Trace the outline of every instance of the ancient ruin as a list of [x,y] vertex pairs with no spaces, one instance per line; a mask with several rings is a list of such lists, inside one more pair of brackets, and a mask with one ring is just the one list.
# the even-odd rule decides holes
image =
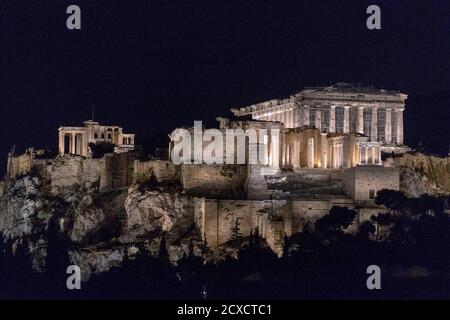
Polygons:
[[[72,233],[71,237],[80,243],[91,243],[99,224],[118,220],[120,227],[115,235],[121,245],[132,244],[148,233],[167,232],[177,240],[188,231],[191,225],[195,226],[197,241],[207,243],[215,258],[219,259],[238,226],[240,235],[247,235],[257,228],[272,250],[281,256],[284,237],[295,234],[325,215],[335,206],[348,207],[356,210],[359,215],[347,232],[354,232],[363,221],[379,213],[380,208],[374,201],[378,191],[385,189],[398,190],[416,196],[422,193],[449,194],[450,158],[431,157],[415,153],[403,144],[403,117],[406,95],[398,92],[341,84],[323,88],[307,88],[286,99],[269,101],[233,110],[236,119],[218,118],[217,133],[232,130],[279,130],[279,142],[268,136],[262,136],[255,143],[263,149],[263,162],[249,163],[249,156],[255,149],[249,139],[242,140],[246,156],[243,163],[229,164],[224,151],[222,163],[216,164],[201,163],[175,164],[170,160],[176,141],[169,141],[169,160],[156,159],[142,160],[135,149],[134,134],[125,134],[120,126],[101,126],[92,120],[86,121],[82,127],[59,127],[59,156],[47,157],[43,151],[30,149],[23,155],[9,154],[5,186],[1,190],[4,197],[14,197],[11,191],[22,186],[19,181],[36,193],[37,186],[54,196],[73,202],[76,220],[74,225],[81,234]],[[114,152],[93,159],[88,143],[108,142],[115,146]],[[117,205],[106,213],[101,207],[90,208],[95,205],[93,194],[98,194],[97,198],[107,197],[107,203]],[[181,248],[174,245],[171,254],[174,262],[188,246],[185,242]],[[13,238],[16,234],[13,227],[3,227],[3,233]],[[83,264],[82,252],[72,254],[73,261]],[[206,146],[211,143],[200,136],[200,141]],[[67,217],[59,221],[63,227],[67,221]],[[239,118],[251,114],[252,120]],[[43,209],[28,209],[27,218],[31,212]],[[4,212],[16,212],[13,207]],[[223,151],[228,147],[224,139]],[[122,250],[119,260],[126,254]],[[21,199],[29,207],[29,201]]]
[[83,121],[84,126],[80,127],[71,127],[63,126],[58,129],[59,133],[59,154],[71,154],[85,156],[89,156],[89,143],[107,142],[115,145],[115,151],[116,153],[131,151],[134,149],[134,134],[123,133],[123,129],[118,126],[108,126],[100,125],[99,123],[92,120]]
[[387,90],[364,87],[343,83],[337,83],[336,85],[325,87],[309,87],[285,99],[276,99],[231,110],[237,117],[250,114],[254,120],[277,121],[282,122],[286,128],[296,128],[304,126],[316,127],[320,132],[331,133],[352,133],[366,135],[371,142],[381,142],[384,150],[391,150],[403,145],[403,113],[405,106],[406,95],[396,91]]

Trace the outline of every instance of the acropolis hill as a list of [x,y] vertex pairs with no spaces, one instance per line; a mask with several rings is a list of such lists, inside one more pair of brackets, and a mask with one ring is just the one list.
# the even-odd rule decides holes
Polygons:
[[[23,155],[9,154],[6,175],[1,187],[0,230],[4,239],[19,242],[26,241],[34,258],[34,266],[38,271],[45,267],[46,233],[49,223],[55,223],[63,234],[75,245],[69,253],[72,262],[81,266],[85,280],[93,272],[101,272],[119,264],[126,257],[136,253],[136,243],[145,242],[150,251],[157,252],[162,236],[166,239],[169,253],[174,264],[194,244],[196,254],[209,255],[211,259],[219,259],[234,252],[228,245],[233,235],[233,227],[239,225],[239,234],[245,236],[257,228],[269,247],[280,256],[285,236],[293,235],[328,213],[333,206],[354,208],[359,214],[347,231],[354,232],[362,222],[384,210],[374,202],[378,191],[385,189],[400,190],[410,197],[417,197],[422,193],[450,195],[450,159],[417,153],[404,144],[404,128],[403,113],[407,111],[405,93],[339,83],[334,86],[307,88],[284,99],[277,99],[232,109],[233,119],[218,117],[218,130],[222,132],[231,129],[280,130],[280,143],[275,143],[269,136],[257,142],[264,151],[264,160],[256,164],[238,164],[174,163],[171,158],[176,141],[173,133],[169,135],[168,154],[165,159],[143,160],[133,134],[127,133],[119,126],[104,126],[93,120],[85,121],[82,126],[59,128],[58,156],[49,158],[42,150],[28,149]],[[97,157],[95,147],[110,144],[111,150]],[[246,160],[251,149],[246,139]],[[183,128],[189,133],[194,128]]]

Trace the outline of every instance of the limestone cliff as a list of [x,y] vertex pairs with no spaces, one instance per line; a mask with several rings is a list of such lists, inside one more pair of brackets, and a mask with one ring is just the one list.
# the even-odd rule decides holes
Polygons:
[[150,252],[156,255],[159,250],[161,240],[164,234],[171,260],[175,262],[188,252],[190,243],[200,244],[200,237],[194,225],[194,204],[193,199],[174,189],[169,190],[156,186],[152,188],[136,184],[128,188],[105,190],[99,189],[99,183],[91,175],[86,183],[86,177],[81,176],[85,170],[73,170],[73,159],[66,160],[70,162],[67,168],[73,176],[73,183],[64,185],[64,188],[54,188],[59,175],[66,176],[62,162],[66,159],[60,158],[57,169],[53,171],[55,179],[34,175],[27,175],[3,181],[0,191],[0,234],[5,242],[10,243],[13,248],[24,244],[33,259],[33,268],[38,271],[45,271],[48,242],[50,238],[56,234],[61,243],[67,243],[66,252],[70,262],[81,267],[83,279],[87,281],[92,273],[103,272],[120,265],[125,256],[130,257],[137,253],[137,243],[144,244]]
[[397,157],[392,160],[395,165],[401,167],[400,189],[411,197],[417,197],[425,193],[437,195],[450,195],[450,159],[427,155],[420,153],[407,153],[399,157]]

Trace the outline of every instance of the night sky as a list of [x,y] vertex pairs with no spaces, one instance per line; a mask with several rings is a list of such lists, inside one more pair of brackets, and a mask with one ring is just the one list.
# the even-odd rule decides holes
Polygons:
[[[305,86],[326,85],[336,82],[360,83],[387,89],[397,89],[409,95],[405,113],[405,142],[414,147],[420,139],[428,152],[446,154],[450,140],[449,120],[450,76],[450,1],[429,0],[423,1],[318,1],[147,1],[98,1],[52,1],[0,0],[0,156],[3,169],[8,150],[15,144],[19,152],[28,146],[47,146],[56,149],[58,125],[77,125],[91,117],[91,106],[95,105],[95,120],[105,124],[117,124],[137,134],[137,143],[152,141],[166,147],[167,134],[179,125],[192,125],[194,120],[210,120],[219,115],[230,116],[229,109],[269,99],[286,97]],[[74,3],[81,7],[82,30],[70,32],[66,27],[66,7]],[[366,7],[374,3],[381,7],[382,29],[373,31],[366,29]]]

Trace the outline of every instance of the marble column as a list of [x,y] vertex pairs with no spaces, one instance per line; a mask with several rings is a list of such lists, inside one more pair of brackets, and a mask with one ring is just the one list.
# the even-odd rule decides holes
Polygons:
[[386,120],[385,127],[385,140],[386,144],[390,144],[392,141],[392,127],[391,123],[392,121],[391,110],[390,108],[386,108],[386,117],[385,122]]
[[70,147],[71,145],[70,151],[71,149],[70,153],[72,154],[75,154],[75,144],[76,146],[75,139],[75,133],[71,133],[70,136]]
[[64,154],[64,139],[65,141],[64,136],[65,136],[63,131],[61,130],[59,130],[59,153],[60,155]]
[[277,130],[271,132],[271,149],[272,159],[272,167],[277,168],[277,170],[280,166],[280,132]]
[[398,109],[397,112],[397,129],[396,127],[397,133],[397,139],[396,143],[399,145],[403,145],[403,113],[404,109]]
[[290,117],[290,121],[289,128],[295,128],[295,115],[293,107],[292,109],[291,107],[289,111]]
[[368,158],[369,154],[368,153],[368,146],[365,146],[365,164],[368,164],[369,163]]
[[345,133],[349,133],[349,106],[344,106],[344,110],[343,127],[343,132]]
[[264,164],[262,165],[268,166],[269,164],[270,157],[269,140],[269,135],[267,134],[266,133],[263,137],[264,152],[264,156],[262,160],[260,161]]
[[320,133],[321,129],[321,112],[320,110],[316,110],[315,113],[315,126],[319,131]]
[[300,168],[301,167],[300,150],[300,141],[295,141],[294,146],[295,144],[295,150],[294,148],[295,156],[295,166],[296,168]]
[[300,127],[302,126],[301,115],[300,108],[294,108],[294,127],[297,128],[295,127]]
[[309,117],[310,107],[308,106],[304,106],[303,109],[303,125],[305,126],[309,126]]
[[377,141],[378,137],[377,130],[377,115],[378,107],[372,107],[372,111],[371,126],[371,141]]
[[313,138],[309,138],[308,143],[308,160],[307,162],[308,168],[314,168],[314,153],[315,151],[314,140]]
[[372,164],[375,164],[376,160],[375,162],[375,147],[372,147]]
[[294,127],[292,125],[292,114],[291,109],[287,109],[285,112],[286,116],[286,122],[285,124],[286,128],[290,128]]
[[378,153],[378,164],[381,165],[382,163],[381,154],[381,150],[379,147],[377,151],[378,151],[377,155]]
[[364,107],[358,106],[356,110],[356,115],[355,119],[356,123],[356,133],[363,134],[364,134]]
[[327,137],[326,139],[327,134],[325,133],[321,133],[320,136],[321,153],[320,158],[320,167],[322,168],[326,168],[327,166]]
[[329,122],[328,131],[331,132],[335,132],[335,125],[336,121],[335,114],[335,106],[330,106],[329,117]]
[[362,162],[362,148],[358,143],[357,151],[358,149],[358,164],[360,165]]

